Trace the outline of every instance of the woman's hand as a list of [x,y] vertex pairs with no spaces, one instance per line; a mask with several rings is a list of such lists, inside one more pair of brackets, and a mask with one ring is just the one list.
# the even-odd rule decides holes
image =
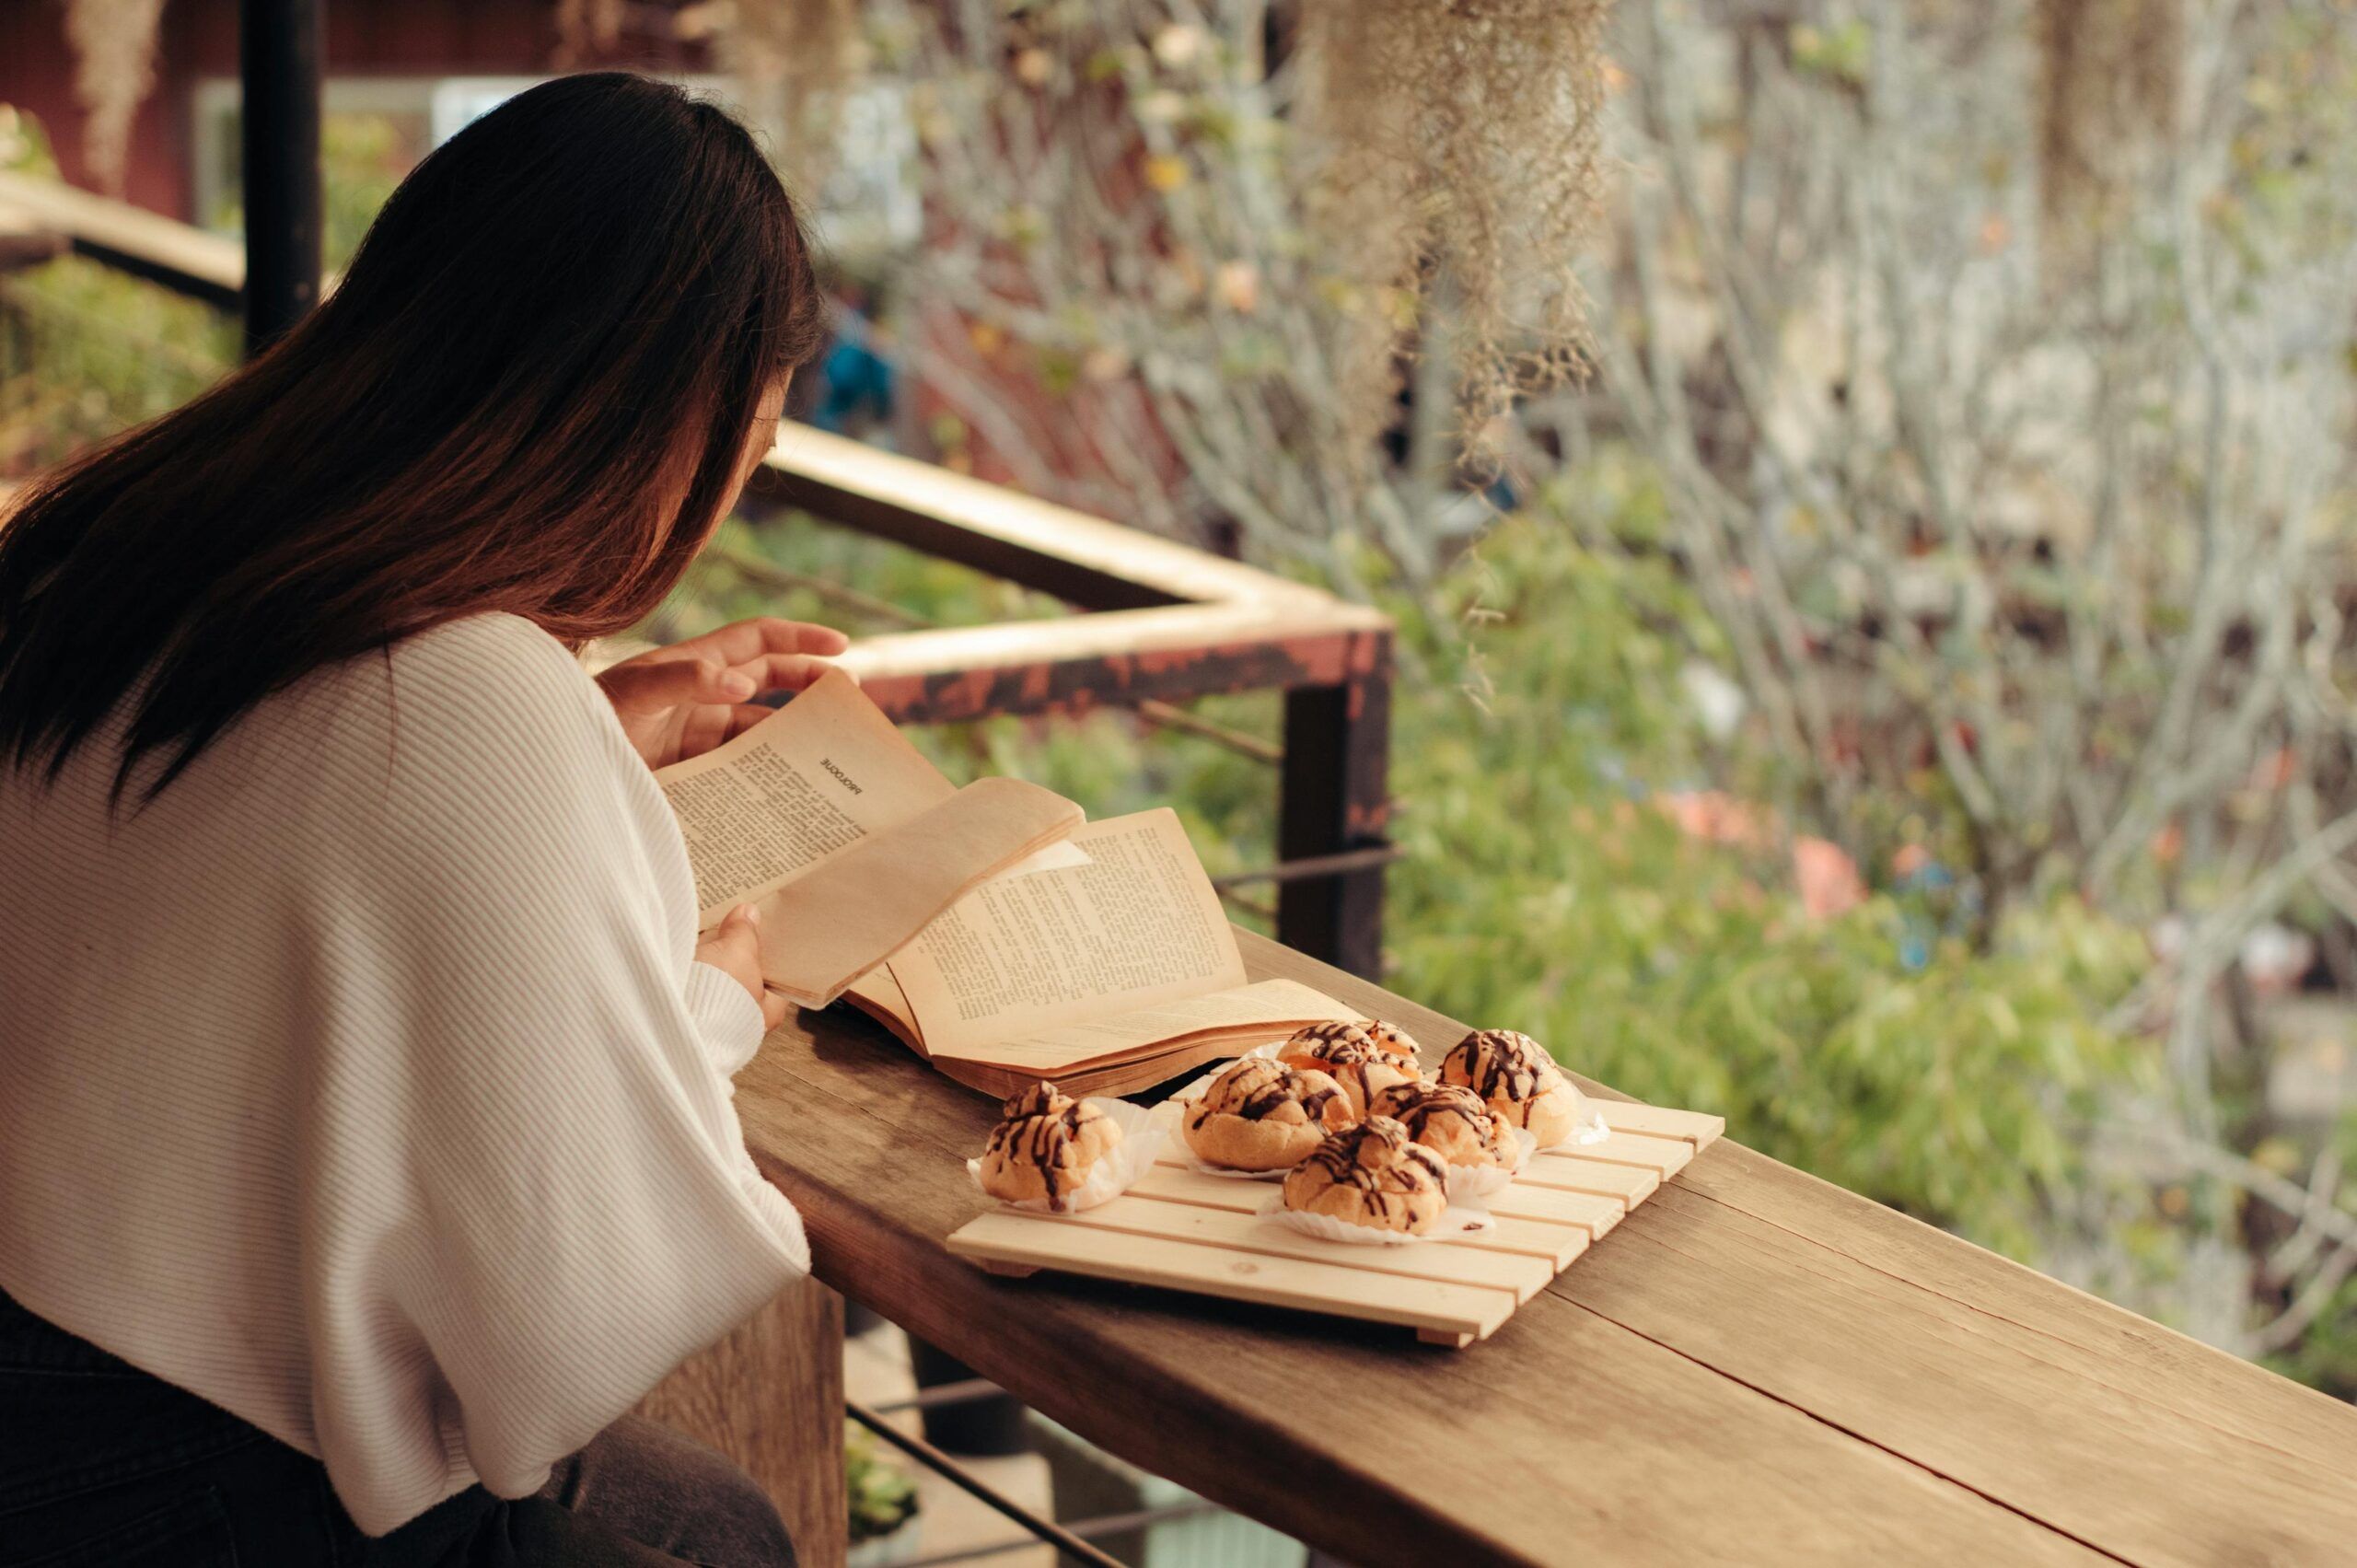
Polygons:
[[784,1021],[790,1004],[785,996],[768,991],[761,975],[758,910],[749,902],[731,911],[711,935],[699,941],[695,959],[723,970],[742,984],[761,1007],[765,1031],[776,1028]]
[[761,691],[804,690],[829,668],[825,657],[843,652],[850,644],[843,633],[822,626],[764,617],[738,621],[702,635],[621,661],[597,676],[633,744],[650,767],[658,768],[702,754],[772,714],[772,710],[751,702]]

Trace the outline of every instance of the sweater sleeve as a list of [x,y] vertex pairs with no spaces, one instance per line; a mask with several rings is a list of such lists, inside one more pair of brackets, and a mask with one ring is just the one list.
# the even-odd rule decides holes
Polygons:
[[[735,979],[715,967],[700,962],[691,963],[686,995],[687,1007],[698,1024],[714,1072],[728,1081],[755,1055],[766,1030],[761,1006]],[[757,1170],[732,1115],[726,1139],[739,1181],[751,1202],[776,1225],[789,1228],[797,1250],[798,1269],[807,1272],[808,1257],[798,1217],[786,1199]]]
[[743,1144],[728,1078],[752,1056],[761,1032],[759,1007],[726,974],[692,961],[692,919],[662,895],[659,831],[596,691],[552,644],[499,668],[500,691],[483,691],[481,672],[421,658],[395,669],[401,728],[382,818],[365,833],[335,923],[335,982],[366,993],[337,1003],[378,1026],[319,1069],[320,1129],[308,1222],[317,1433],[331,1479],[399,1466],[382,1414],[413,1387],[462,1463],[495,1494],[519,1497],[645,1393],[670,1367],[728,1330],[809,1266],[796,1213],[755,1170]]

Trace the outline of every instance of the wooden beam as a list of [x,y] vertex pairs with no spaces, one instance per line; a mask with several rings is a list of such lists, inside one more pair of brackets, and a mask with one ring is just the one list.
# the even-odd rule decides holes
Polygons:
[[843,1323],[842,1297],[817,1279],[805,1279],[783,1292],[766,1309],[677,1369],[639,1404],[639,1413],[664,1423],[730,1457],[770,1493],[784,1518],[800,1568],[842,1568],[847,1550],[849,1515],[843,1450]]
[[1333,601],[1324,613],[1308,610],[1283,624],[1262,606],[1201,604],[1071,617],[1061,620],[889,634],[860,640],[838,661],[858,677],[868,695],[899,722],[952,722],[999,714],[1078,713],[1103,703],[1185,698],[1211,693],[1328,685],[1343,681],[1375,659],[1374,645],[1387,640],[1387,622],[1375,611]]
[[1225,601],[1295,606],[1341,603],[1319,590],[1125,526],[797,424],[785,428],[749,493],[758,501],[795,507],[1095,610],[1129,610],[1188,602]]
[[63,234],[75,251],[225,309],[238,308],[246,275],[244,255],[236,242],[119,201],[110,200],[64,182],[0,170],[0,203],[34,223]]
[[[1369,636],[1360,657],[1340,680],[1287,691],[1277,850],[1280,862],[1309,861],[1383,846],[1387,827],[1391,642],[1387,635]],[[1276,937],[1290,947],[1318,956],[1368,980],[1382,978],[1381,933],[1385,878],[1381,862],[1329,877],[1280,883]]]
[[63,233],[42,223],[29,211],[14,206],[0,197],[0,273],[33,266],[68,252],[71,244]]

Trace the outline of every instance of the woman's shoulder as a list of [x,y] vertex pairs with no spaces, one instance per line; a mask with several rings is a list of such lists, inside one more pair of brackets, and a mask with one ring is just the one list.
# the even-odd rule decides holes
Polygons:
[[609,703],[573,652],[529,620],[503,611],[461,616],[392,644],[386,663],[388,697],[398,716],[421,707],[458,718],[480,737],[493,732],[513,735],[525,741],[560,736],[581,741],[621,740]]
[[464,795],[480,809],[497,809],[496,797],[520,790],[547,807],[564,800],[611,799],[615,785],[644,773],[600,691],[569,649],[528,620],[506,613],[482,613],[454,620],[394,643],[383,666],[383,699],[397,796],[432,804]]
[[575,656],[557,639],[524,617],[502,610],[462,615],[392,643],[389,652],[392,667],[398,671],[440,679],[522,679],[563,689],[586,683],[586,677]]
[[645,872],[664,858],[663,838],[677,835],[658,785],[624,735],[604,693],[568,649],[528,620],[481,613],[407,637],[350,676],[333,707],[359,743],[335,747],[313,802],[344,822],[334,851],[382,906],[481,934],[485,921],[556,927],[602,911],[656,930],[668,909]]

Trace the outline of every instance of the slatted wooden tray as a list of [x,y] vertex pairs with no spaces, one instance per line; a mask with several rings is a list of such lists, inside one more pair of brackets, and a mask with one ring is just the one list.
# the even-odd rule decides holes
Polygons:
[[968,1222],[948,1238],[947,1247],[991,1272],[1021,1277],[1046,1269],[1412,1327],[1425,1342],[1461,1347],[1487,1335],[1724,1132],[1722,1117],[1631,1103],[1596,1101],[1612,1135],[1592,1145],[1537,1155],[1510,1186],[1482,1200],[1497,1220],[1496,1229],[1475,1237],[1399,1247],[1353,1246],[1320,1240],[1264,1221],[1258,1214],[1275,1185],[1203,1176],[1187,1167],[1183,1150],[1166,1152],[1157,1167],[1126,1194],[1090,1211],[1062,1216],[1001,1208]]

